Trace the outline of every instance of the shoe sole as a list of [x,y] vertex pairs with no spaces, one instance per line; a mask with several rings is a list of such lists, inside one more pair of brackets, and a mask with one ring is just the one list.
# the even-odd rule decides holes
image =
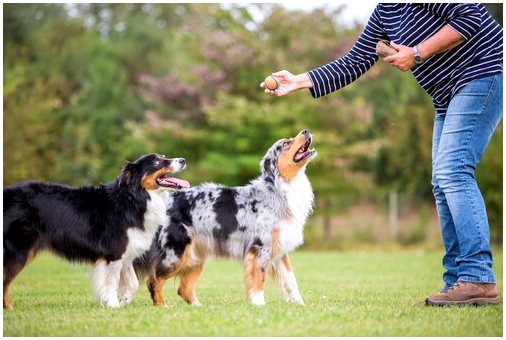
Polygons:
[[458,306],[460,307],[470,305],[481,306],[494,305],[498,305],[500,302],[500,297],[498,296],[499,297],[489,298],[476,298],[467,300],[459,301],[431,301],[428,297],[425,301],[426,305],[435,306]]

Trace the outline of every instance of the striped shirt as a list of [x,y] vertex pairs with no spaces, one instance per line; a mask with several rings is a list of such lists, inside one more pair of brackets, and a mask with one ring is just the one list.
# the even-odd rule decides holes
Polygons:
[[350,51],[344,56],[328,64],[307,72],[314,86],[309,90],[315,99],[344,87],[357,79],[375,64],[378,59],[375,49],[377,42],[381,39],[412,47],[426,40],[447,24],[461,35],[466,40],[462,44],[448,51],[440,53],[428,58],[422,64],[414,66],[411,70],[416,80],[431,97],[437,114],[445,114],[450,101],[458,90],[473,80],[502,73],[502,28],[491,16],[482,4],[428,3],[404,3],[402,4],[378,4],[362,33]]

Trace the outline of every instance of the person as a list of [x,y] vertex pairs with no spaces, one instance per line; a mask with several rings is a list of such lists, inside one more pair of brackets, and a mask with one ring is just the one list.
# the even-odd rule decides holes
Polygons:
[[435,111],[432,145],[432,183],[445,251],[442,262],[445,269],[443,276],[445,284],[439,293],[428,296],[424,302],[429,305],[499,304],[500,300],[492,268],[493,259],[490,244],[490,233],[484,201],[474,177],[475,169],[502,116],[502,28],[491,16],[483,5],[470,3],[459,4],[453,3],[406,3],[402,4],[378,4],[357,41],[346,55],[330,63],[307,72],[295,75],[285,70],[272,73],[278,78],[279,87],[273,91],[265,88],[265,83],[260,84],[270,96],[283,96],[307,87],[314,98],[322,97],[355,81],[375,64],[379,58],[374,51],[378,40],[387,40],[398,52],[383,59],[403,72],[410,70],[421,87],[431,96]]

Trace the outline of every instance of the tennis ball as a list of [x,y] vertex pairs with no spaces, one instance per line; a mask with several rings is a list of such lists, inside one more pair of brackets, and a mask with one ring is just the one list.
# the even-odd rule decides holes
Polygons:
[[275,76],[271,75],[267,77],[266,76],[264,83],[265,81],[265,87],[270,90],[274,90],[278,89],[279,85],[279,81],[278,80]]

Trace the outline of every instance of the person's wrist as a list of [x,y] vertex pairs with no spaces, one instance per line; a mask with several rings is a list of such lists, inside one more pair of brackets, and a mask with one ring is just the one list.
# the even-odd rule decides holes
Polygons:
[[419,52],[418,45],[417,45],[413,47],[413,54],[414,62],[418,65],[422,64],[424,61],[423,57],[421,56]]
[[303,73],[295,76],[294,82],[297,90],[308,88],[310,88],[312,87],[312,83],[307,73]]
[[419,44],[418,43],[417,47],[419,55],[420,55],[424,62],[430,57],[430,56],[425,45],[425,42],[423,42]]

